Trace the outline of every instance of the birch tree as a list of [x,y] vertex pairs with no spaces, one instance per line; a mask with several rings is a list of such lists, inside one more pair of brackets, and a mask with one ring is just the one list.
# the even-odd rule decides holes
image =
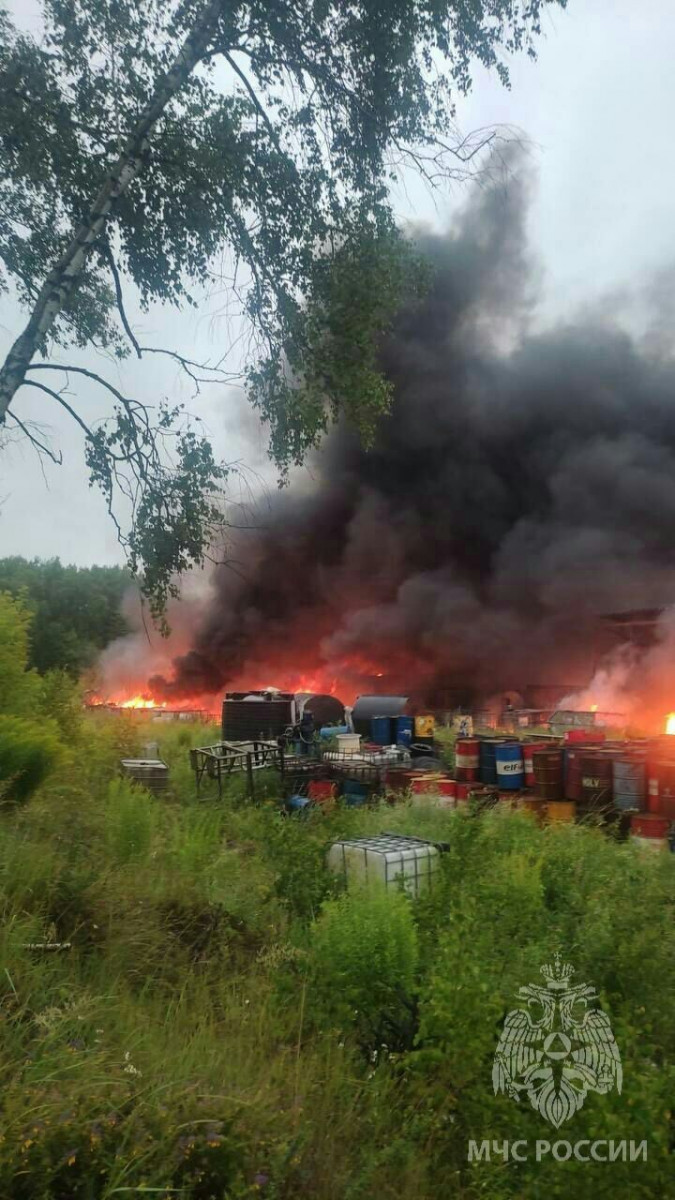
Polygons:
[[[64,410],[82,431],[92,484],[101,487],[133,571],[140,574],[154,614],[160,617],[179,573],[202,561],[222,512],[219,497],[229,474],[183,406],[128,397],[105,375],[82,363],[82,349],[91,346],[116,357],[170,355],[198,387],[229,380],[228,345],[213,363],[196,362],[186,348],[146,345],[127,316],[129,293],[144,305],[190,306],[216,279],[236,297],[253,334],[243,374],[251,401],[269,427],[271,454],[283,479],[340,415],[351,420],[367,440],[391,398],[378,367],[377,346],[404,294],[421,286],[415,260],[396,227],[388,186],[405,165],[422,174],[431,186],[481,169],[500,135],[493,130],[462,138],[454,127],[456,98],[469,91],[476,61],[508,82],[508,57],[520,51],[533,55],[543,9],[567,0],[349,0],[41,0],[40,35],[22,31],[0,12],[0,287],[15,297],[27,316],[0,369],[0,421],[21,431],[41,454],[60,455],[21,415],[26,389]],[[86,379],[110,398],[110,420],[91,426],[77,398],[76,381]],[[118,514],[119,495],[127,496],[132,517],[123,525]],[[226,277],[219,268],[224,254],[233,268]]]

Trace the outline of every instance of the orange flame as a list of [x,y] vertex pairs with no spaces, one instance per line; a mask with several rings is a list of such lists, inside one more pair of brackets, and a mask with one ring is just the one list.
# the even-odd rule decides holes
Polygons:
[[590,711],[593,712],[597,712],[598,708],[598,704],[592,704],[590,707]]
[[668,735],[675,735],[675,712],[672,712],[667,715],[666,719],[665,732]]
[[117,702],[118,707],[134,709],[150,709],[167,707],[165,703],[157,704],[152,698],[148,698],[141,695],[136,695],[126,700]]

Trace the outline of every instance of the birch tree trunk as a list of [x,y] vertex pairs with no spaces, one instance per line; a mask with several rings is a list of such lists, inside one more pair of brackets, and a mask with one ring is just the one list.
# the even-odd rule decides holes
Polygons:
[[5,420],[5,415],[16,392],[23,382],[28,367],[38,347],[76,286],[92,247],[104,228],[115,200],[124,194],[141,169],[143,153],[148,144],[148,136],[170,101],[177,95],[208,49],[216,29],[224,0],[212,0],[198,18],[171,66],[158,82],[154,92],[130,134],[116,162],[94,201],[86,221],[78,228],[65,252],[49,273],[39,293],[26,327],[13,344],[0,371],[0,426]]

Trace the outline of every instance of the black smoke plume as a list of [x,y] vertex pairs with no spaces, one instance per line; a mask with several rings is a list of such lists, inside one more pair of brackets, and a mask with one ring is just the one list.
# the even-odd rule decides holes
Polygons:
[[664,339],[637,339],[600,313],[546,331],[535,330],[537,269],[529,257],[525,232],[527,187],[516,179],[505,189],[478,193],[447,235],[419,238],[436,274],[424,303],[403,313],[382,351],[382,363],[396,390],[393,411],[382,423],[374,450],[365,452],[345,429],[332,434],[313,466],[314,484],[279,494],[256,531],[238,534],[234,554],[236,569],[218,568],[213,602],[194,634],[191,650],[175,660],[173,679],[153,678],[152,689],[168,699],[220,691],[236,683],[287,685],[302,672],[354,681],[378,674],[426,694],[440,687],[474,695],[537,684],[580,686],[593,674],[598,614],[670,604],[675,596],[675,366],[664,353]]

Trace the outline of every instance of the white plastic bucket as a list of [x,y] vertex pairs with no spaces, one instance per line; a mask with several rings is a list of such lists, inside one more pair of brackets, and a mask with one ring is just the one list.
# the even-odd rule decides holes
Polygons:
[[359,753],[361,745],[361,735],[353,733],[337,734],[338,751],[342,754],[355,754]]

